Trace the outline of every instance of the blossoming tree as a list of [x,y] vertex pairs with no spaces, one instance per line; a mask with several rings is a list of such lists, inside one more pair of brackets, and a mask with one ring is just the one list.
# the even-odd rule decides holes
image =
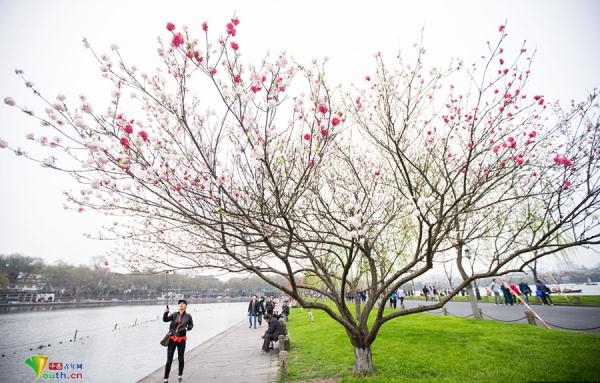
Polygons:
[[[102,74],[113,86],[113,97],[108,109],[98,113],[85,96],[70,106],[63,95],[51,100],[34,90],[47,104],[45,113],[40,115],[7,97],[4,101],[40,121],[45,132],[26,136],[40,146],[31,154],[0,139],[0,147],[54,169],[69,172],[84,186],[66,196],[78,212],[93,209],[116,216],[115,225],[105,230],[103,237],[120,239],[119,255],[133,270],[156,270],[206,267],[234,272],[251,272],[298,300],[304,307],[321,309],[344,327],[355,350],[355,375],[375,373],[370,349],[382,325],[397,317],[439,308],[456,293],[478,279],[518,271],[538,259],[569,247],[598,244],[598,161],[600,157],[597,94],[565,111],[548,104],[542,96],[526,93],[530,62],[525,47],[511,56],[504,52],[504,28],[480,66],[466,66],[459,60],[444,70],[424,69],[424,48],[418,47],[414,64],[388,63],[377,53],[375,71],[364,79],[365,88],[329,87],[323,66],[315,62],[307,66],[293,62],[284,54],[266,58],[257,66],[242,62],[236,37],[239,21],[234,17],[215,42],[211,42],[208,25],[202,23],[203,39],[196,39],[191,32],[168,23],[169,41],[158,41],[163,68],[150,75],[123,61],[116,46],[112,55],[97,55],[84,40],[101,65]],[[453,264],[462,279],[449,296],[431,305],[393,311],[384,311],[384,303],[396,289],[433,269],[435,263]],[[360,289],[368,291],[366,303],[346,301]],[[307,299],[307,291],[330,301]],[[465,248],[473,250],[467,259]]]

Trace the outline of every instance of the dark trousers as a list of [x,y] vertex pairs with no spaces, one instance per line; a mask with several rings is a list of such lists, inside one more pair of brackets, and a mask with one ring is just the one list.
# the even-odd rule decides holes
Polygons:
[[170,372],[175,350],[176,347],[178,352],[179,376],[183,375],[184,365],[184,357],[186,342],[185,340],[180,342],[175,342],[171,341],[167,348],[167,362],[166,362],[164,378],[168,380]]
[[278,336],[276,336],[272,334],[265,334],[264,336],[264,340],[262,348],[263,351],[268,351],[270,346],[270,342],[278,340]]

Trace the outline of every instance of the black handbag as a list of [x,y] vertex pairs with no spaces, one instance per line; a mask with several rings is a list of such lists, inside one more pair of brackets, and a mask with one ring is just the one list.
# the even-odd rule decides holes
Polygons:
[[169,331],[162,339],[160,342],[161,345],[167,347],[169,344],[170,343],[171,331]]
[[161,340],[160,343],[161,345],[167,347],[170,343],[171,339],[170,338],[173,334],[177,334],[179,329],[180,325],[178,325],[174,333],[170,330],[167,333]]

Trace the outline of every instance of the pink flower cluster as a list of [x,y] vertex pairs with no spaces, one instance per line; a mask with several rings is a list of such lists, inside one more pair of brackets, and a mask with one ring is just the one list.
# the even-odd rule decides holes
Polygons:
[[553,160],[555,164],[560,165],[564,165],[565,167],[569,167],[573,166],[573,164],[571,160],[569,158],[565,157],[555,156]]
[[[120,142],[125,150],[129,150],[131,146],[131,142],[129,136],[135,132],[133,127],[134,119],[127,121],[122,114],[118,114],[116,118],[116,125],[122,128],[126,135],[120,138]],[[148,141],[148,133],[143,130],[138,131],[138,136],[144,141]]]
[[236,30],[235,28],[238,24],[239,26],[239,21],[237,18],[233,18],[230,23],[227,23],[226,26],[226,30],[229,36],[235,36],[236,34]]

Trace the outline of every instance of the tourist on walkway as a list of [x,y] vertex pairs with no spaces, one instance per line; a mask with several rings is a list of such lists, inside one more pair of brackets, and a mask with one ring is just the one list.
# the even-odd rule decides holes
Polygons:
[[268,296],[265,305],[266,314],[273,315],[274,311],[274,305],[273,300],[271,296]]
[[497,305],[502,303],[500,296],[500,290],[501,292],[500,286],[496,281],[495,279],[492,279],[492,281],[489,287],[488,287],[493,293],[495,298],[495,302]]
[[536,296],[541,298],[542,304],[545,305],[549,305],[549,303],[547,297],[548,296],[547,291],[547,287],[541,280],[537,280],[536,285]]
[[505,305],[513,305],[512,296],[509,288],[505,286],[504,282],[500,287],[501,290],[504,298]]
[[521,292],[518,287],[514,282],[510,281],[509,287],[512,295],[511,298],[514,303],[520,303],[520,302],[517,297],[521,295]]
[[397,301],[398,295],[396,291],[393,291],[390,297],[390,307],[396,309],[397,303]]
[[398,291],[398,297],[400,301],[400,305],[402,309],[403,308],[403,304],[405,296],[406,295],[404,290],[401,287]]
[[257,300],[257,296],[253,295],[248,307],[248,317],[250,325],[249,328],[255,327],[253,328],[256,329],[257,327],[257,315],[259,315],[260,305],[258,301]]
[[279,335],[285,335],[283,327],[280,321],[273,317],[268,314],[266,314],[264,318],[266,322],[270,325],[262,337],[264,339],[262,349],[262,354],[269,354],[270,345],[271,341],[278,340]]
[[529,286],[525,281],[521,281],[518,286],[524,299],[527,304],[529,303],[528,297],[532,292],[531,288]]
[[259,306],[258,319],[259,326],[262,326],[262,320],[265,313],[265,307],[264,305],[265,301],[265,297],[263,296],[261,296],[259,301],[258,302]]
[[422,295],[424,295],[426,301],[430,300],[429,299],[428,297],[429,295],[429,288],[428,290],[427,286],[424,286],[422,290]]
[[186,333],[193,328],[193,323],[192,316],[186,312],[187,304],[186,300],[182,299],[178,301],[178,312],[169,315],[169,307],[167,306],[163,316],[163,322],[170,322],[169,330],[171,334],[169,343],[167,349],[167,359],[164,376],[164,382],[168,382],[170,372],[174,354],[176,347],[178,354],[178,382],[182,382],[182,376],[184,369],[184,356],[187,338]]

